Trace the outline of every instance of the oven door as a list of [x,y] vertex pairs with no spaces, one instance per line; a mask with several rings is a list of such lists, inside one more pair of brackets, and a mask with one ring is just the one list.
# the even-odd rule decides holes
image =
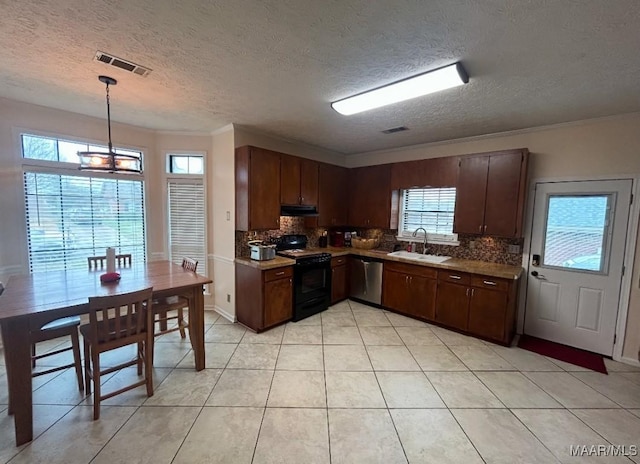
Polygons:
[[294,302],[295,306],[302,305],[307,302],[324,298],[330,299],[331,289],[330,266],[330,262],[323,262],[321,263],[300,263],[295,265],[294,280]]

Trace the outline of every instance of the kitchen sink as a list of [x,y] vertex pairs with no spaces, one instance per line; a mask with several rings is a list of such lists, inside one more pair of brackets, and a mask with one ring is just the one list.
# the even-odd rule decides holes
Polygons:
[[441,263],[451,258],[448,256],[442,256],[432,255],[406,251],[407,250],[401,250],[394,252],[388,253],[388,256],[393,256],[417,261],[433,263]]

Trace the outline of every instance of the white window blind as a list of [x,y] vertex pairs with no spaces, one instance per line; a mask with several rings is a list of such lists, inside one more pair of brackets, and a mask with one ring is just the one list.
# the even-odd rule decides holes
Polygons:
[[87,268],[87,256],[104,255],[107,247],[115,247],[118,254],[131,253],[134,262],[145,262],[144,198],[142,181],[72,175],[65,175],[43,172],[24,172],[24,183],[30,271],[35,272]]
[[206,275],[206,265],[207,261],[206,240],[205,192],[202,180],[188,179],[168,179],[169,228],[169,240],[171,261],[181,265],[183,257],[189,257],[198,261],[198,273]]
[[[421,227],[427,230],[427,239],[442,241],[457,241],[457,234],[453,234],[453,224],[456,193],[456,188],[416,188],[403,190],[402,203],[400,213],[400,227],[399,237],[411,237],[416,229]],[[424,237],[424,233],[420,231],[419,236]]]

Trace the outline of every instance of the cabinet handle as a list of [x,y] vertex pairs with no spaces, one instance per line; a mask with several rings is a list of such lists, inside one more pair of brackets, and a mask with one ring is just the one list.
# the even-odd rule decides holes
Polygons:
[[483,283],[486,285],[496,286],[497,284],[496,282],[484,280]]
[[279,271],[281,272],[276,272],[276,274],[274,275],[279,276],[283,275],[286,273],[283,271]]
[[484,225],[483,229],[483,233],[484,231],[486,234],[487,225]]
[[452,279],[456,280],[460,280],[461,278],[460,276],[456,275],[450,275],[449,277]]
[[409,277],[408,275],[406,276],[405,277],[405,284],[408,285],[408,281]]
[[471,289],[467,288],[466,291],[466,297],[469,297],[469,290]]
[[474,295],[475,289],[472,288],[471,291],[471,297],[475,296]]
[[479,228],[479,232],[482,233],[482,225],[480,225]]

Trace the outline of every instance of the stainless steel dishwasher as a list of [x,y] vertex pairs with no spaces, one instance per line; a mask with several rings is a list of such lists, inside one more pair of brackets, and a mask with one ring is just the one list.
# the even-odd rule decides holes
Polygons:
[[356,257],[352,256],[351,260],[350,283],[351,290],[349,295],[353,298],[380,305],[381,303],[383,264],[382,260],[360,256]]

